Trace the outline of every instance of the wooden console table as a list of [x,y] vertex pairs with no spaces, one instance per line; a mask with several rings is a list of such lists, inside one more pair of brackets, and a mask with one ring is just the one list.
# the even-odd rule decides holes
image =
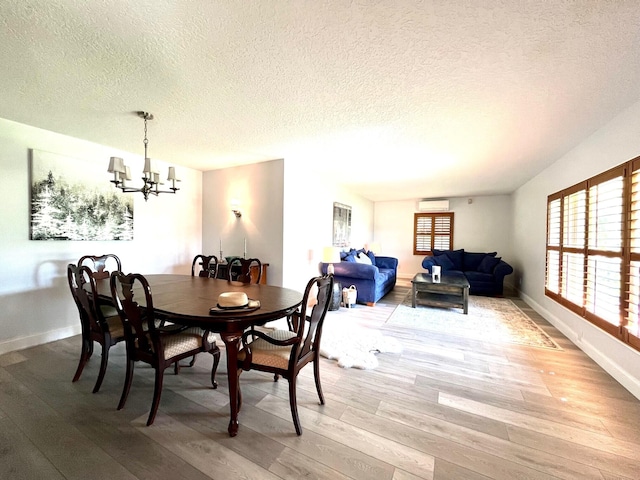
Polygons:
[[[217,266],[217,274],[216,278],[220,279],[229,280],[229,263],[219,263]],[[267,270],[270,263],[262,263],[262,271],[260,280],[260,284],[267,285]],[[253,264],[250,268],[250,272],[252,280],[253,284],[258,275],[258,266]]]

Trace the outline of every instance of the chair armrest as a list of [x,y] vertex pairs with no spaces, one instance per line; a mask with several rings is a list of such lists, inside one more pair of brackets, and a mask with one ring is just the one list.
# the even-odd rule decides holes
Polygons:
[[266,341],[271,344],[279,346],[286,346],[293,345],[299,343],[301,339],[296,336],[290,338],[286,340],[278,340],[271,337],[267,334],[261,331],[257,330],[249,330],[244,333],[242,337],[242,342],[244,347],[250,348],[250,343],[247,343],[247,337],[257,337],[262,339]]
[[394,257],[376,256],[375,259],[376,266],[379,268],[392,269],[397,270],[398,264],[398,259]]
[[513,272],[513,268],[508,264],[504,261],[501,260],[496,266],[494,269],[493,274],[496,278],[500,278],[512,273]]
[[435,261],[433,256],[428,256],[424,258],[422,262],[422,266],[425,270],[430,271],[431,271],[433,266],[436,265]]

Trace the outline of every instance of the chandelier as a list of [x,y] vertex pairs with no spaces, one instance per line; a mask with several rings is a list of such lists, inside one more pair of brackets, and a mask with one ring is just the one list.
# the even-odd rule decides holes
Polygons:
[[147,122],[154,118],[152,114],[142,111],[137,111],[137,115],[144,120],[144,158],[145,160],[142,179],[143,183],[142,187],[138,188],[132,187],[125,183],[131,180],[130,168],[124,164],[123,158],[117,157],[111,157],[109,163],[108,172],[113,173],[115,177],[111,181],[117,188],[121,189],[123,193],[138,192],[142,193],[146,202],[150,194],[158,196],[161,193],[175,193],[180,189],[176,187],[176,182],[181,181],[176,178],[175,167],[169,167],[167,180],[172,182],[168,190],[160,190],[159,186],[164,184],[160,182],[159,173],[152,167],[152,163],[147,153],[148,148],[147,127]]

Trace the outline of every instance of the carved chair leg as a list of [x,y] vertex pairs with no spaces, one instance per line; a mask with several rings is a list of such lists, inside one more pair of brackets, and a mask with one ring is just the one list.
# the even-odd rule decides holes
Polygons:
[[297,406],[296,389],[296,379],[295,375],[289,379],[289,395],[291,411],[293,420],[297,435],[302,435],[302,430],[298,414]]
[[126,372],[124,385],[120,400],[118,405],[117,410],[121,410],[125,404],[131,387],[135,362],[134,360],[127,359]]
[[320,402],[321,405],[324,405],[325,403],[320,380],[320,365],[319,358],[316,357],[313,362],[314,366],[314,375],[315,383]]
[[103,381],[106,371],[108,363],[109,353],[109,347],[110,339],[105,339],[102,345],[102,351],[100,367],[99,373],[92,393],[97,393],[99,390]]
[[161,368],[155,368],[155,378],[154,393],[151,410],[149,416],[147,423],[147,426],[150,426],[154,422],[157,411],[159,404],[162,391],[164,372]]
[[237,411],[240,412],[242,404],[242,396],[240,382],[240,376],[242,371],[239,367],[237,375],[238,377],[237,399]]
[[211,382],[214,389],[217,389],[218,384],[217,383],[215,379],[215,377],[219,363],[221,354],[220,350],[216,345],[215,347],[210,353],[212,354],[213,358],[213,364],[211,374]]
[[83,370],[91,355],[89,343],[83,339],[82,343],[82,347],[81,354],[77,368],[73,378],[72,383],[78,381],[83,371]]

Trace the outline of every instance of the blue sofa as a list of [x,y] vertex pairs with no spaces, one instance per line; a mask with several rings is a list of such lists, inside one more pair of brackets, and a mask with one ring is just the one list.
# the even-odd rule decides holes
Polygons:
[[513,268],[499,257],[496,256],[498,252],[484,253],[466,252],[462,249],[456,250],[440,250],[434,249],[433,256],[425,257],[421,265],[431,273],[433,265],[439,265],[443,274],[463,274],[467,279],[470,285],[469,293],[474,295],[497,296],[503,296],[503,285],[504,277],[513,272]]
[[[398,262],[397,258],[382,256],[376,256],[369,251],[351,249],[347,252],[341,252],[341,262],[334,264],[334,281],[339,282],[343,288],[355,285],[357,292],[357,303],[372,306],[395,287],[396,281]],[[365,255],[371,260],[371,264],[359,263],[360,256]],[[320,263],[320,272],[326,275],[328,263]]]

